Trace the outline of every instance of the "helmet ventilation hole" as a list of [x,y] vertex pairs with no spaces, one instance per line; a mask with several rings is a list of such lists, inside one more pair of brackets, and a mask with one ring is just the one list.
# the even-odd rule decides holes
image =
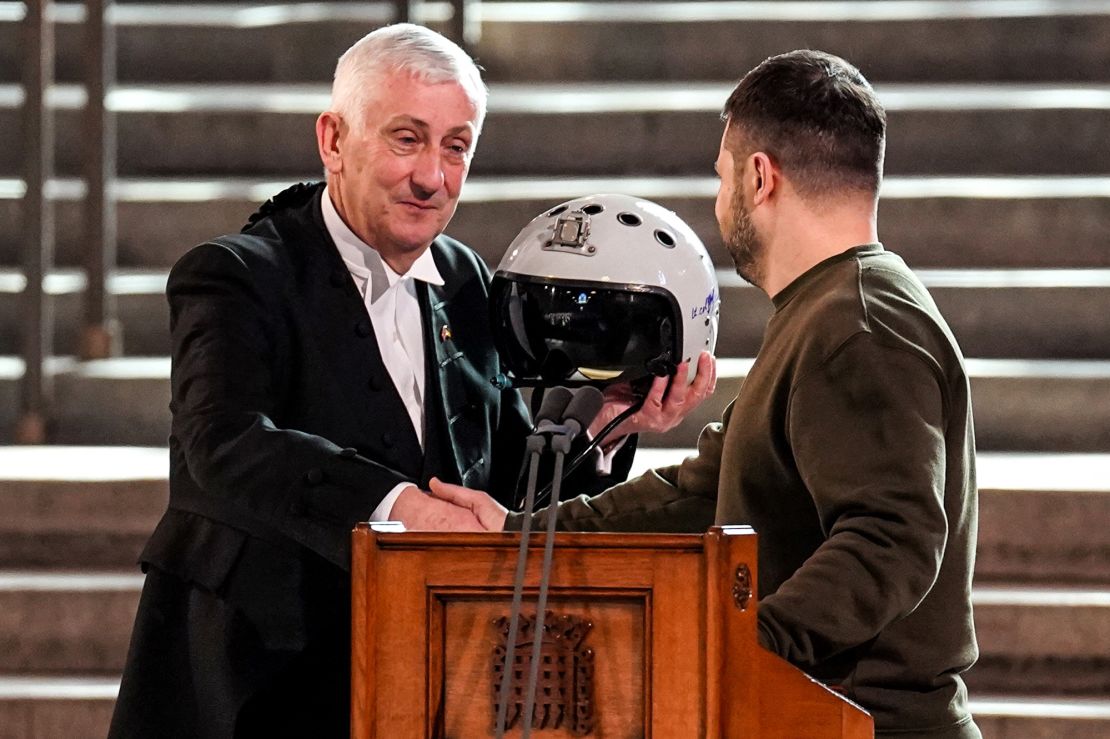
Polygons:
[[676,244],[675,238],[668,232],[658,228],[654,233],[655,239],[662,245],[667,248],[674,248]]
[[632,213],[622,212],[617,215],[617,220],[624,225],[632,227],[638,226],[642,224],[640,217]]
[[553,217],[559,215],[567,210],[567,205],[560,205],[548,213],[548,217]]
[[604,210],[604,206],[597,204],[590,204],[581,208],[582,212],[583,212],[589,215],[595,215],[599,214]]

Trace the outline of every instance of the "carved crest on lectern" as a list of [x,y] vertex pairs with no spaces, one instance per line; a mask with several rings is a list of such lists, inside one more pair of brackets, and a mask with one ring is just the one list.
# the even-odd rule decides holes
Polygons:
[[[592,732],[595,722],[592,697],[593,693],[594,652],[583,644],[592,626],[591,622],[574,615],[559,615],[545,611],[537,685],[532,718],[532,729],[567,729],[575,736],[585,736]],[[506,730],[519,724],[525,706],[536,621],[535,617],[521,614],[519,622],[512,667],[506,670],[505,660],[508,651],[509,617],[499,617],[493,621],[496,643],[492,656],[493,684],[493,716],[496,723],[501,685],[507,672],[510,680]]]
[[732,588],[732,594],[735,605],[741,611],[746,611],[752,596],[752,580],[750,568],[746,563],[742,563],[736,567]]

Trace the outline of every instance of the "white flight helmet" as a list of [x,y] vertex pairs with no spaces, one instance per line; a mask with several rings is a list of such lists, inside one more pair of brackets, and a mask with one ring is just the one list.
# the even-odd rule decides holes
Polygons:
[[516,384],[553,386],[631,381],[671,374],[682,360],[691,362],[685,382],[692,382],[699,353],[715,349],[719,316],[719,290],[711,258],[693,230],[674,213],[646,199],[616,194],[598,194],[567,201],[534,218],[515,238],[497,268],[491,284],[491,310],[497,347]]

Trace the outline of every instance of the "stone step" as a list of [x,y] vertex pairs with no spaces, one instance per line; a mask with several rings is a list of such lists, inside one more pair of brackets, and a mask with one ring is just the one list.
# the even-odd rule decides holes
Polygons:
[[[165,508],[168,492],[168,452],[165,448],[45,447],[0,447],[0,569],[85,568],[133,568],[140,550]],[[976,570],[979,585],[1020,583],[1045,586],[1110,587],[1110,529],[1097,523],[1110,519],[1110,454],[1030,454],[979,452],[980,524]],[[633,474],[679,461],[693,452],[683,447],[641,447],[635,458]]]
[[[732,87],[732,82],[686,83],[606,83],[499,84],[491,88],[490,111],[471,171],[485,175],[648,175],[711,174],[721,135],[720,111]],[[886,84],[876,88],[888,110],[889,126],[885,168],[889,174],[1102,174],[1110,171],[1110,149],[1097,145],[1110,117],[1110,86],[1103,84],[962,84],[940,85]],[[109,107],[118,111],[118,172],[128,176],[236,176],[266,174],[298,175],[321,169],[313,129],[317,113],[329,106],[327,85],[193,85],[121,87],[109,95]],[[80,88],[63,86],[57,89],[57,172],[78,173],[84,142],[79,121],[84,94]],[[19,110],[22,90],[9,84],[0,93],[0,153],[0,174],[13,175],[21,169]]]
[[973,593],[976,633],[980,651],[979,662],[969,671],[967,680],[970,692],[1013,693],[1029,692],[1093,696],[1110,696],[1110,590],[1041,589],[1000,586],[977,586]]
[[[80,363],[69,357],[51,358],[47,365],[47,376],[53,381],[53,402],[59,413],[51,424],[52,441],[59,443],[164,446],[169,436],[170,365],[168,357],[141,357]],[[23,374],[23,361],[10,357],[0,357],[0,444],[11,443],[13,425],[20,406],[19,380]]]
[[[980,449],[992,451],[1095,452],[1110,450],[1110,360],[970,359],[968,365],[975,408],[976,436]],[[58,357],[47,363],[47,376],[53,379],[56,418],[52,426],[52,444],[117,444],[151,446],[165,445],[169,428],[169,360],[165,357],[129,357],[80,363],[69,357]],[[718,391],[671,432],[643,440],[649,446],[685,446],[693,442],[704,424],[718,420],[728,402],[735,396],[753,360],[727,357],[718,360]],[[0,356],[0,443],[10,443],[19,403],[19,385],[24,371],[21,359]]]
[[[1106,51],[1102,42],[1110,33],[1110,6],[1103,0],[1057,3],[1022,1],[961,3],[927,0],[920,2],[518,2],[482,2],[481,37],[474,51],[490,79],[542,80],[647,79],[693,80],[737,77],[769,55],[796,48],[819,48],[845,55],[873,79],[924,81],[975,80],[1105,80]],[[392,19],[388,3],[325,2],[290,5],[251,3],[164,3],[119,3],[112,15],[119,38],[118,74],[125,81],[315,81],[330,79],[337,56],[365,32]],[[79,4],[57,4],[58,74],[61,79],[78,79],[82,66],[79,22],[84,15]],[[0,80],[18,79],[19,2],[0,2],[0,34]],[[451,13],[446,2],[428,3],[424,22],[439,29]]]
[[1087,699],[1079,698],[1070,699],[1031,695],[1024,690],[1022,693],[1005,695],[971,694],[970,706],[984,739],[1104,739],[1110,735],[1110,700],[1105,696]]
[[[976,565],[976,583],[981,586],[1022,583],[1057,586],[1065,583],[1077,587],[1110,585],[1110,529],[1098,522],[1110,520],[1110,454],[1028,454],[980,451],[977,458],[980,515]],[[639,448],[630,475],[635,477],[646,470],[677,463],[695,452],[693,448]]]
[[[1075,359],[1084,358],[1110,358],[1110,338],[1105,329],[1106,317],[1110,315],[1110,270],[918,270],[966,355],[983,358]],[[725,356],[749,356],[758,352],[772,307],[764,293],[737,277],[735,272],[718,271],[723,312],[718,343],[718,353]]]
[[[169,309],[165,296],[167,272],[120,271],[108,279],[108,292],[115,304],[126,354],[140,356],[168,355],[171,349],[169,335]],[[48,296],[48,309],[54,320],[53,344],[57,352],[76,355],[79,346],[86,281],[83,272],[69,270],[51,272],[44,283]],[[0,269],[0,353],[11,354],[18,352],[21,339],[20,307],[26,282],[21,272]]]
[[[916,268],[1110,268],[1110,177],[890,177],[885,179],[880,204],[880,237]],[[713,213],[718,180],[712,177],[470,178],[448,233],[479,250],[488,263],[495,266],[522,226],[557,203],[591,193],[618,192],[652,199],[676,211],[700,236],[719,267],[731,269],[732,261],[722,246]],[[260,203],[293,182],[274,177],[259,179],[176,179],[123,178],[114,184],[118,223],[118,264],[130,268],[169,268],[188,247],[219,234],[236,232]],[[57,227],[56,264],[79,265],[84,225],[84,184],[78,179],[58,179],[50,187]],[[0,179],[0,222],[21,223],[24,186],[20,179]],[[20,233],[15,229],[0,230],[0,265],[19,265]],[[1047,233],[1061,249],[1046,244]],[[304,179],[319,177],[307,170]]]
[[[13,675],[0,677],[0,739],[44,739],[58,737],[70,739],[100,739],[107,734],[119,682],[118,677],[59,677]],[[972,694],[970,706],[985,739],[1098,739],[1110,735],[1110,700],[1103,698],[1065,698],[1041,695],[1006,695]]]
[[[979,662],[969,673],[968,682],[973,695],[980,692],[1003,693],[1031,691],[1049,695],[1101,696],[1110,693],[1110,591],[990,586],[977,588],[973,594],[977,635],[981,654]],[[73,675],[86,674],[110,674],[122,670],[144,576],[114,572],[64,572],[0,571],[0,673]]]
[[1105,66],[1106,54],[1098,39],[1105,38],[1108,6],[1103,2],[1074,4],[1002,3],[678,2],[643,7],[640,3],[489,3],[482,14],[491,21],[484,26],[478,57],[493,79],[595,80],[735,78],[771,55],[798,48],[819,48],[847,57],[872,80],[1052,80],[1105,79],[1103,72],[1077,68],[1083,62]]
[[[966,355],[989,358],[1110,359],[1110,333],[1105,331],[1105,317],[1110,314],[1110,269],[1086,270],[917,270],[948,320]],[[169,312],[165,297],[166,272],[120,270],[109,279],[108,288],[116,303],[127,355],[153,355],[169,354]],[[718,353],[724,356],[748,356],[757,353],[772,306],[764,294],[729,271],[717,272],[725,314],[718,342]],[[60,354],[77,352],[85,280],[81,271],[61,270],[50,273],[45,284],[55,321],[55,348]],[[17,352],[20,343],[20,304],[25,281],[20,271],[0,269],[0,354]]]
[[123,668],[144,576],[140,574],[109,572],[60,572],[0,571],[0,672],[31,674],[119,673]]
[[[992,451],[1099,452],[1110,450],[1110,361],[1089,360],[969,359],[967,363],[975,412],[976,438],[980,449]],[[705,424],[719,420],[725,407],[736,395],[751,365],[752,359],[723,358],[718,360],[718,383],[716,393],[700,406],[669,434],[644,439],[643,444],[666,446],[691,444]]]
[[113,708],[119,688],[119,676],[65,676],[0,675],[0,739],[102,739],[107,735]]
[[1063,584],[1110,584],[1110,527],[1091,523],[1110,520],[1110,454],[1050,454],[980,453],[977,459],[980,513],[976,571],[979,583],[1032,582],[1053,585]]
[[36,568],[69,567],[134,569],[140,552],[167,504],[169,450],[156,447],[43,447],[0,447],[0,568]]

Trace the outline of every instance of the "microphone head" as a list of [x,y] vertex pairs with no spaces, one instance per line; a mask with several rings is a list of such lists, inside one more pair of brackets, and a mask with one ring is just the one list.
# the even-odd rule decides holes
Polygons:
[[545,391],[541,404],[534,421],[537,427],[543,422],[559,423],[563,416],[568,405],[574,397],[573,393],[565,387],[558,386]]
[[602,392],[593,386],[585,386],[578,389],[568,404],[563,414],[563,424],[573,428],[573,424],[577,422],[578,428],[574,430],[572,436],[587,428],[596,417],[602,408],[604,401]]

